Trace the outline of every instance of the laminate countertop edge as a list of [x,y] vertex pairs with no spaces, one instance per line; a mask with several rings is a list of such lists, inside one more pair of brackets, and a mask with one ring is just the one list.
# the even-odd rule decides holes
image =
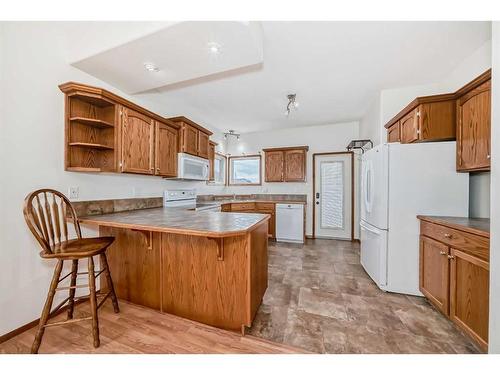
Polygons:
[[[271,214],[259,214],[265,217],[250,226],[244,229],[220,231],[202,230],[187,228],[183,228],[153,225],[137,223],[127,223],[105,219],[98,219],[102,215],[97,215],[80,218],[79,219],[80,224],[87,225],[93,225],[107,227],[121,228],[134,230],[158,232],[207,237],[218,238],[231,237],[243,235],[253,231],[256,228],[271,218]],[[219,213],[222,214],[233,214],[231,213]]]
[[[490,238],[490,232],[476,227],[472,226],[474,222],[478,222],[489,223],[489,219],[460,217],[436,216],[417,215],[417,219],[428,222],[448,227],[454,229],[485,237]],[[470,221],[469,225],[465,224],[466,221]]]

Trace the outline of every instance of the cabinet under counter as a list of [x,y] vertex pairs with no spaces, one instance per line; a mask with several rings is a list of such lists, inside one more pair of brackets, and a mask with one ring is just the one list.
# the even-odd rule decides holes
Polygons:
[[479,219],[460,217],[418,216],[420,223],[420,290],[429,301],[461,329],[475,340],[482,350],[487,351],[488,345],[489,293],[489,219]]
[[[81,219],[82,224],[99,225],[100,236],[115,236],[115,241],[107,251],[108,261],[118,298],[151,308],[228,330],[244,331],[245,327],[250,327],[267,288],[267,255],[269,215],[210,212],[200,212],[155,208],[103,215],[90,216]],[[107,288],[103,278],[100,284]]]

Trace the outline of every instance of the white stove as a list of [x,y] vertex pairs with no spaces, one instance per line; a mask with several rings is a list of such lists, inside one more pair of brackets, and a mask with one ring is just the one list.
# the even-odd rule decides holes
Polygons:
[[169,208],[182,208],[190,210],[201,211],[221,211],[220,204],[214,203],[197,203],[197,199],[196,190],[192,189],[186,190],[168,190],[164,191],[164,195],[163,206]]

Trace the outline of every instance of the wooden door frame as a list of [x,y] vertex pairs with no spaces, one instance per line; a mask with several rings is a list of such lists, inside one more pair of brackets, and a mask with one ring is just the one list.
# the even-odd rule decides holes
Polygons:
[[315,239],[315,213],[316,209],[315,192],[315,177],[316,156],[348,155],[351,154],[351,241],[354,241],[354,195],[355,191],[354,186],[355,179],[354,178],[354,151],[343,151],[341,152],[333,152],[313,153],[313,162],[312,171],[313,173],[312,178],[313,182],[312,187],[312,194],[313,200],[312,204],[313,208],[312,215],[312,238]]

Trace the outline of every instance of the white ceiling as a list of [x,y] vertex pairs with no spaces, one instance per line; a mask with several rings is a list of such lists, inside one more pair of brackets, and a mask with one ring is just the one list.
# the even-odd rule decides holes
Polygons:
[[[201,78],[163,87],[138,96],[160,103],[166,115],[184,115],[211,127],[225,130],[232,129],[243,132],[277,128],[323,124],[360,119],[378,91],[384,89],[436,82],[444,77],[464,59],[491,38],[490,22],[261,22],[264,54],[263,64],[212,75],[200,74]],[[112,64],[102,68],[99,78],[117,87],[125,87],[128,79],[141,79],[145,69],[128,67],[123,71],[123,59],[115,59]],[[237,44],[242,35],[229,35],[223,35],[225,44],[232,48],[221,48],[220,58],[254,48],[250,43]],[[288,117],[284,116],[287,93],[296,93],[299,109]],[[141,61],[148,58],[147,53],[162,45],[146,44],[136,48],[145,56],[134,56],[134,60]],[[170,48],[168,55],[161,57],[166,61],[176,58],[177,52],[175,46]],[[112,72],[115,69],[132,78],[122,79]],[[179,72],[175,72],[180,78],[184,74],[182,65],[178,66]],[[183,45],[178,52],[186,53]]]
[[[224,72],[240,70],[263,63],[262,34],[260,24],[256,22],[197,22],[191,21],[176,23],[155,32],[73,63],[72,65],[98,78],[103,80],[129,94],[134,94],[161,87],[169,87],[173,84],[181,83],[185,84]],[[145,64],[152,64],[158,71],[152,72],[145,69]],[[210,47],[216,47],[218,52],[210,52]]]

